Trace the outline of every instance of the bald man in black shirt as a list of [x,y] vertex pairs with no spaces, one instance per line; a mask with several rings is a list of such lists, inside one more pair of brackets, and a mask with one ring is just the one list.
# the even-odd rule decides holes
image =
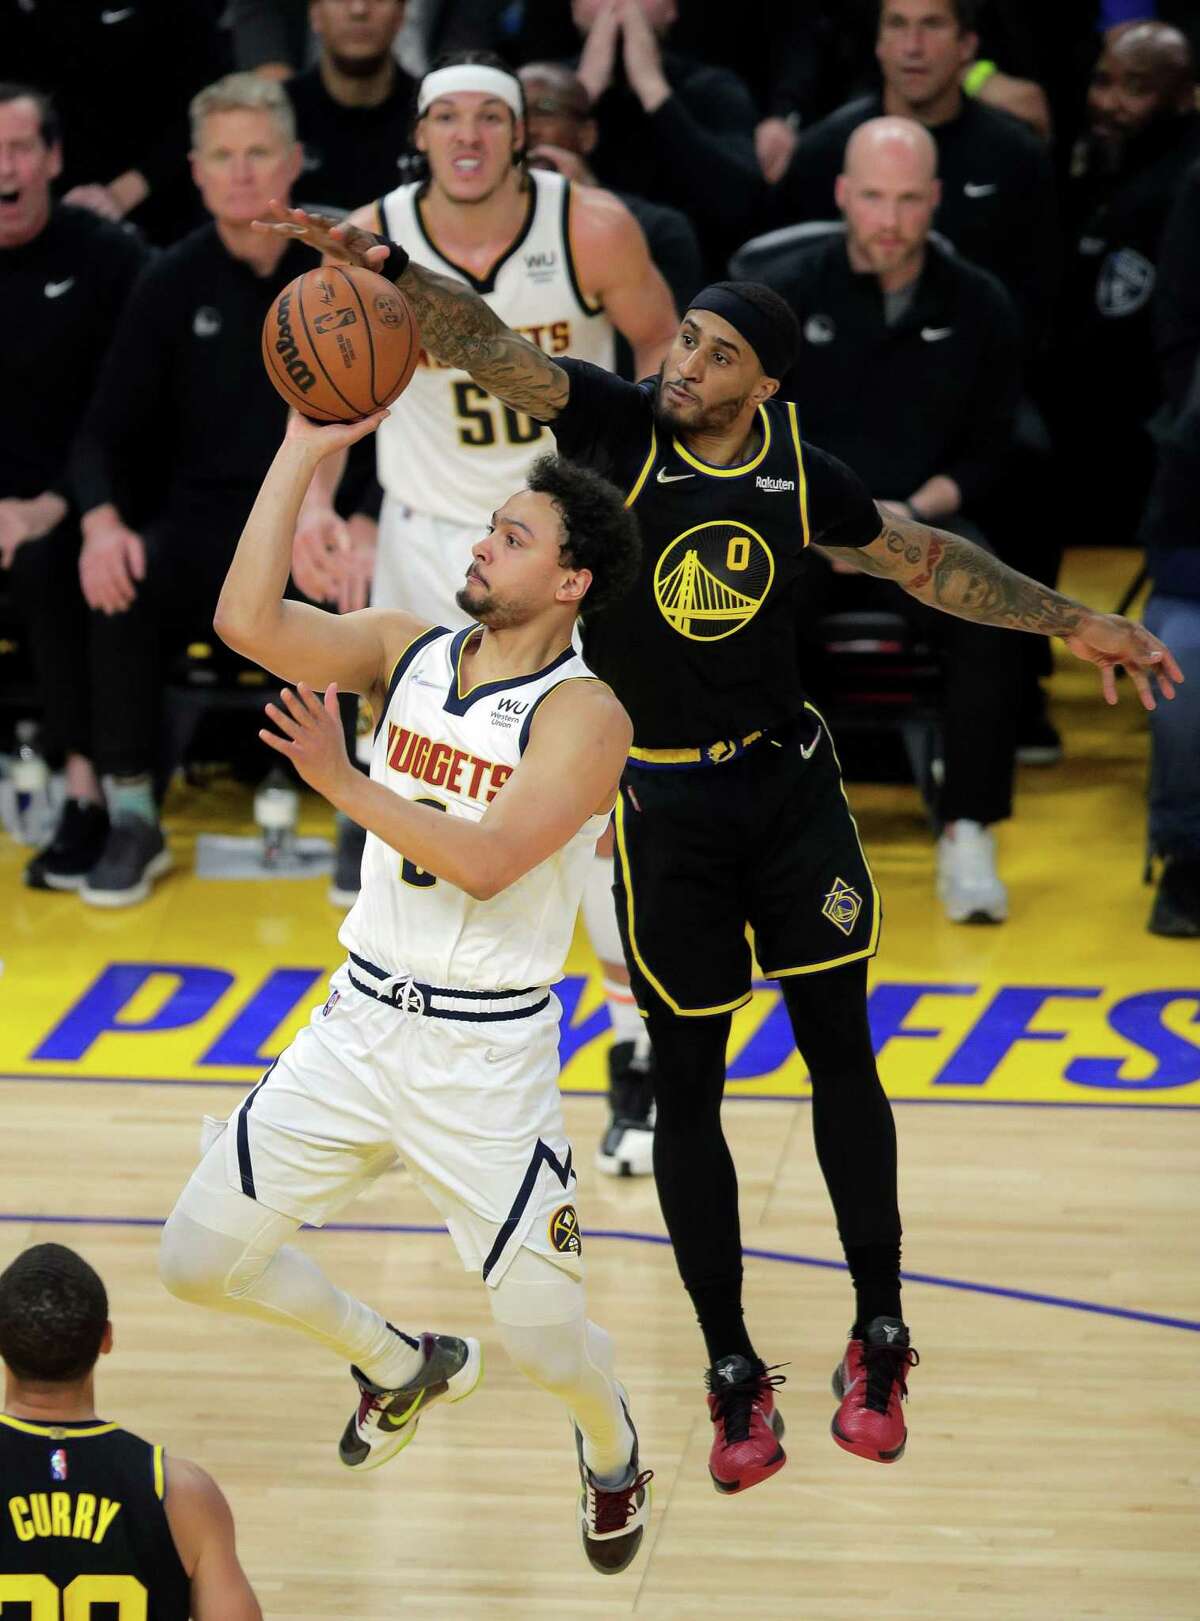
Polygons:
[[1050,162],[1044,143],[1016,120],[963,94],[960,76],[975,54],[977,0],[881,0],[876,52],[884,79],[884,90],[851,101],[802,135],[794,157],[777,190],[773,207],[779,224],[835,217],[834,187],[848,139],[859,125],[882,114],[911,118],[927,127],[937,146],[942,195],[934,223],[961,255],[995,274],[1018,304],[1030,350],[1040,345],[1048,327],[1058,281],[1058,226]]
[[108,820],[93,765],[90,719],[81,695],[87,690],[86,613],[78,582],[79,521],[71,500],[67,460],[121,310],[148,253],[140,237],[80,208],[52,204],[50,191],[63,157],[56,110],[42,93],[22,85],[0,85],[0,297],[20,318],[7,320],[0,355],[0,394],[7,406],[0,444],[0,562],[28,632],[42,706],[42,746],[53,764],[65,764],[67,797],[54,838],[26,866],[26,882],[36,888],[73,889],[101,852]]

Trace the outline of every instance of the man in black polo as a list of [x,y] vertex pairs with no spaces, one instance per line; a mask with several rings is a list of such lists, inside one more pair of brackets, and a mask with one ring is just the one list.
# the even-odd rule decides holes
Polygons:
[[298,199],[348,210],[392,190],[403,177],[398,164],[409,148],[414,108],[414,82],[399,68],[391,48],[405,16],[405,0],[314,0],[309,9],[310,22],[319,47],[315,64],[287,82],[287,92],[295,110],[297,133],[304,149],[303,169],[293,190]]
[[[1021,378],[1020,325],[1011,301],[996,279],[929,240],[930,223],[937,203],[936,148],[927,131],[911,120],[883,118],[860,125],[850,139],[835,194],[845,222],[800,248],[771,280],[800,321],[804,347],[782,389],[798,406],[805,433],[857,470],[883,508],[983,539],[973,517],[1008,465]],[[938,891],[950,920],[1002,922],[1009,908],[989,827],[1011,815],[1021,643],[994,628],[941,614],[910,598],[899,598],[882,582],[832,574],[822,559],[812,558],[802,622],[809,633],[832,607],[897,608],[943,653],[944,775],[939,798]],[[905,431],[894,431],[898,400],[905,401]]]
[[251,221],[270,196],[286,192],[300,167],[291,110],[281,86],[250,74],[236,74],[204,89],[193,100],[193,175],[213,219],[162,255],[141,279],[125,310],[84,427],[73,467],[73,484],[84,527],[79,576],[91,614],[93,734],[96,765],[104,777],[111,825],[104,849],[79,888],[88,905],[117,908],[143,901],[172,862],[159,821],[153,779],[158,750],[163,660],[169,650],[206,637],[225,572],[287,415],[262,366],[260,337],[263,318],[284,286],[312,263],[297,247],[252,233]]
[[742,1264],[736,1174],[719,1122],[731,1012],[750,1001],[749,922],[763,971],[778,979],[812,1083],[814,1134],[856,1293],[855,1324],[836,1377],[835,1442],[870,1461],[893,1462],[907,1441],[901,1401],[915,1356],[901,1315],[895,1131],[872,1051],[866,1000],[867,961],[878,945],[879,903],[823,725],[804,701],[793,628],[806,544],[888,578],[932,605],[980,622],[1064,636],[1076,655],[1101,666],[1105,696],[1115,701],[1114,665],[1124,664],[1149,707],[1153,672],[1167,697],[1179,672],[1165,647],[1136,624],[1093,612],[1017,574],[968,541],[911,519],[880,514],[861,481],[841,463],[801,440],[797,408],[775,397],[799,350],[795,318],[776,293],[752,283],[715,283],[695,296],[656,378],[633,385],[582,361],[553,361],[510,330],[470,288],[411,264],[406,253],[363,230],[276,208],[265,226],[389,275],[409,298],[426,346],[443,363],[463,366],[495,396],[550,423],[562,450],[622,484],[643,533],[643,570],[628,596],[583,622],[585,656],[629,708],[636,734],[617,809],[618,907],[632,980],[658,1062],[655,1178],[677,1262],[705,1333],[713,1442],[708,1466],[718,1490],[736,1493],[776,1473],[785,1463],[772,1374],[757,1356],[741,1315]]
[[1054,355],[1055,435],[1082,529],[1101,543],[1132,544],[1147,499],[1153,465],[1153,448],[1147,424],[1162,402],[1162,387],[1153,352],[1152,304],[1161,249],[1172,205],[1200,151],[1200,118],[1195,109],[1195,72],[1191,49],[1183,33],[1154,21],[1132,26],[1108,41],[1093,71],[1088,97],[1089,133],[1077,154],[1069,193],[1071,250]]
[[1050,161],[1044,144],[1018,121],[962,93],[962,72],[975,55],[977,0],[881,0],[876,51],[884,82],[882,91],[851,101],[802,135],[791,165],[778,186],[775,207],[779,223],[832,218],[835,186],[848,138],[859,125],[882,114],[910,118],[926,126],[936,143],[942,192],[934,224],[962,255],[996,275],[1018,304],[1030,349],[1039,346],[1049,324],[1058,279],[1057,222]]
[[0,566],[27,631],[43,710],[42,745],[53,763],[64,765],[67,797],[53,840],[26,865],[26,882],[36,888],[75,889],[103,848],[109,824],[92,758],[92,737],[87,703],[86,610],[78,584],[79,514],[72,504],[67,466],[71,446],[93,390],[121,310],[148,253],[139,236],[78,207],[52,204],[51,187],[62,168],[63,152],[56,109],[44,94],[25,85],[0,84],[0,294],[9,313],[0,354],[0,394],[8,404],[0,447]]

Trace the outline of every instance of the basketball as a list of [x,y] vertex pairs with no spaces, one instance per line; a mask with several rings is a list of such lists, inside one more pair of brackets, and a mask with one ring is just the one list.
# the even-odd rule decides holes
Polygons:
[[391,403],[410,382],[420,351],[420,334],[407,301],[395,285],[367,268],[324,264],[302,274],[281,291],[268,312],[262,330],[262,354],[267,373],[279,394],[302,414],[318,422],[354,422]]

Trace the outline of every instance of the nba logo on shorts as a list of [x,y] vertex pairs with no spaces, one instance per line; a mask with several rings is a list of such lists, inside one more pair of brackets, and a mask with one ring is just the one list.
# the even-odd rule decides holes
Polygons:
[[68,1477],[68,1468],[66,1449],[58,1448],[50,1455],[50,1469],[52,1480],[59,1482],[65,1481]]
[[328,1016],[340,998],[340,993],[337,989],[333,989],[322,1009],[322,1016],[323,1018]]

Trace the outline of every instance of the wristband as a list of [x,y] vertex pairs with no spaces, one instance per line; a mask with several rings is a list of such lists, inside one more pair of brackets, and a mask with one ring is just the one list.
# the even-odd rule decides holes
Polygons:
[[962,80],[963,91],[968,95],[973,97],[977,95],[987,81],[998,71],[996,62],[989,60],[978,60],[972,64]]
[[388,258],[376,269],[376,273],[393,282],[398,282],[410,263],[410,256],[404,248],[385,237],[376,234],[376,243],[388,247]]

